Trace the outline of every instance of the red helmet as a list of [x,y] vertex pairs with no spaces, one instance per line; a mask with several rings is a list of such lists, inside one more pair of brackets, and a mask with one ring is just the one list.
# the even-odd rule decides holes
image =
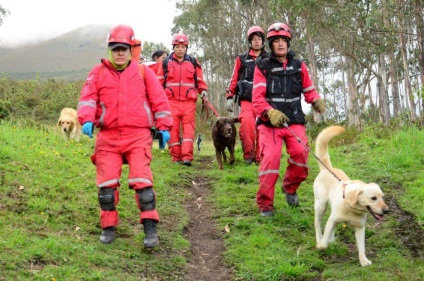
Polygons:
[[257,26],[253,26],[251,27],[250,27],[247,33],[247,38],[249,42],[250,42],[253,36],[254,35],[256,34],[261,36],[263,42],[265,42],[265,33],[261,27]]
[[179,33],[175,35],[174,35],[172,39],[172,45],[184,45],[188,47],[189,43],[188,37],[184,34],[183,33]]
[[121,24],[122,25],[117,25],[111,28],[107,40],[108,43],[121,43],[126,44],[132,46],[135,44],[135,38],[133,29],[130,26]]
[[285,37],[289,39],[290,40],[291,38],[290,27],[284,23],[278,22],[270,25],[268,29],[267,38],[269,40],[274,37]]

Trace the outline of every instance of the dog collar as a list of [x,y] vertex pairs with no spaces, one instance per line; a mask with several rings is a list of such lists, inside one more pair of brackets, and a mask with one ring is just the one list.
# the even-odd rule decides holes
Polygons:
[[346,182],[341,181],[342,186],[343,190],[343,200],[345,197],[345,189],[348,183]]

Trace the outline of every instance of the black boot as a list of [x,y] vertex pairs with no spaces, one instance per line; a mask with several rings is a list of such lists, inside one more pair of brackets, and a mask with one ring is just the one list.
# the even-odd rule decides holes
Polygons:
[[115,237],[115,227],[108,227],[104,228],[101,234],[100,238],[100,242],[104,244],[109,244],[113,242]]
[[298,197],[296,193],[290,194],[286,193],[286,200],[289,206],[294,207],[299,207],[299,202]]
[[145,248],[152,248],[158,246],[159,244],[158,236],[156,230],[156,221],[151,219],[144,219],[143,222],[145,237],[143,243]]

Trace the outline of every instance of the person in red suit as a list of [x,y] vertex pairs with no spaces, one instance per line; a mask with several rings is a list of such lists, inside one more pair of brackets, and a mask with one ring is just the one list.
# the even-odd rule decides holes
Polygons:
[[272,24],[268,29],[267,37],[271,53],[268,58],[258,59],[254,75],[252,103],[255,113],[258,118],[258,126],[262,158],[259,170],[259,187],[256,198],[262,216],[273,216],[273,205],[275,189],[275,185],[279,177],[280,164],[283,144],[286,146],[286,150],[289,155],[287,168],[284,176],[282,189],[285,194],[288,205],[295,207],[299,205],[298,197],[296,192],[300,185],[308,177],[308,155],[309,151],[307,147],[308,139],[306,134],[305,117],[301,104],[301,97],[304,96],[306,103],[310,103],[315,111],[321,113],[325,112],[325,104],[316,91],[304,62],[294,57],[294,53],[290,51],[291,33],[288,25],[278,22]]
[[116,228],[119,223],[117,207],[119,200],[119,194],[120,180],[123,164],[128,163],[129,167],[129,173],[128,178],[129,188],[135,190],[135,200],[140,210],[140,222],[144,227],[145,236],[143,244],[147,248],[156,247],[159,243],[158,236],[156,230],[156,224],[159,220],[159,215],[156,209],[156,196],[153,186],[153,178],[150,164],[152,157],[152,138],[149,130],[154,126],[161,131],[165,142],[169,139],[169,131],[172,127],[172,119],[168,100],[154,72],[131,57],[131,48],[135,42],[133,29],[127,25],[117,25],[111,29],[108,38],[108,59],[104,59],[91,70],[82,89],[78,104],[78,119],[82,125],[82,132],[92,138],[94,126],[100,129],[96,137],[94,153],[90,158],[96,167],[96,183],[98,190],[98,198],[100,205],[100,220],[102,231],[100,238],[101,243],[108,244],[114,241]]
[[252,91],[255,62],[258,57],[266,58],[268,55],[264,49],[265,45],[265,33],[261,27],[257,26],[252,26],[247,33],[247,39],[249,43],[249,50],[244,54],[238,56],[235,61],[235,64],[231,80],[226,95],[227,101],[226,108],[228,112],[233,112],[234,108],[234,98],[241,107],[241,111],[238,117],[241,124],[239,129],[239,133],[242,146],[244,162],[249,165],[253,162],[260,163],[259,142],[259,136],[256,129],[256,118],[252,104]]
[[189,43],[188,37],[182,33],[177,33],[172,39],[173,52],[166,58],[158,72],[158,78],[165,90],[170,104],[173,122],[173,127],[170,133],[170,139],[168,143],[169,150],[172,158],[172,162],[179,163],[188,166],[192,166],[195,136],[196,120],[196,102],[199,95],[206,98],[208,87],[203,78],[203,74],[201,66],[196,58],[192,57],[187,54]]

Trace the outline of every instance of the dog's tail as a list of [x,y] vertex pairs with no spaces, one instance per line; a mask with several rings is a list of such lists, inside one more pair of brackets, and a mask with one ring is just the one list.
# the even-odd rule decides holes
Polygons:
[[[322,131],[320,133],[317,138],[316,142],[315,153],[318,158],[323,162],[323,164],[327,166],[327,168],[332,168],[330,157],[328,151],[328,145],[329,143],[334,137],[339,135],[345,131],[344,127],[338,126],[332,126],[326,128]],[[320,170],[321,171],[326,168],[318,161]]]

